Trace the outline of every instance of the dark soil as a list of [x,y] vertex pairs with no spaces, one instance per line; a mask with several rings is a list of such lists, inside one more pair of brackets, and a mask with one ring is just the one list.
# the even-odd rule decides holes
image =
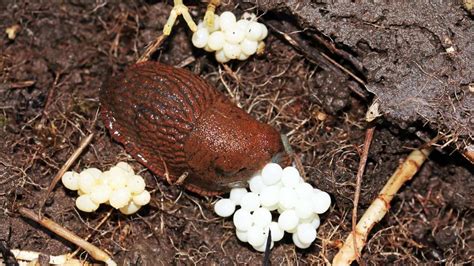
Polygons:
[[[292,36],[302,44],[299,48],[289,43],[275,30],[270,31],[265,55],[242,62],[231,62],[228,69],[219,66],[211,56],[192,48],[189,31],[181,21],[152,60],[188,68],[203,77],[258,119],[272,125],[288,135],[291,145],[301,159],[310,182],[331,194],[336,204],[323,216],[316,243],[308,250],[295,249],[290,238],[278,243],[271,253],[272,264],[322,264],[332,260],[338,246],[350,230],[355,178],[366,127],[365,114],[372,101],[377,98],[384,116],[378,119],[363,181],[359,214],[363,212],[399,164],[411,150],[418,147],[441,131],[452,145],[434,152],[416,177],[403,188],[393,201],[389,214],[375,227],[361,259],[369,264],[472,263],[474,254],[473,224],[474,188],[474,168],[453,148],[472,145],[474,95],[467,87],[473,80],[473,35],[472,18],[461,6],[445,4],[416,4],[404,7],[355,5],[318,5],[305,1],[259,1],[257,12],[267,11],[261,20],[281,31],[306,30]],[[98,116],[98,91],[103,81],[135,62],[148,44],[158,36],[171,8],[170,4],[154,1],[132,1],[128,4],[111,2],[74,0],[66,2],[0,1],[0,195],[0,245],[56,255],[74,251],[76,247],[28,220],[21,218],[17,211],[20,206],[37,209],[53,177],[86,135],[96,133],[93,141],[72,167],[75,171],[87,167],[106,169],[119,161],[128,161],[145,177],[149,188],[154,190],[152,205],[127,218],[116,211],[96,232],[94,228],[110,209],[103,207],[91,215],[74,209],[75,194],[58,185],[44,209],[45,215],[83,237],[92,234],[91,242],[110,253],[119,264],[220,264],[261,263],[263,256],[237,240],[230,220],[219,219],[212,211],[213,198],[205,198],[168,185],[126,154],[124,148],[112,140]],[[326,60],[316,57],[322,51],[363,79],[374,98],[360,84]],[[256,5],[227,3],[219,11],[235,9],[238,14]],[[17,24],[19,30],[14,40],[9,40],[4,32]],[[190,5],[195,17],[202,17],[205,5]],[[331,38],[336,45],[332,48],[324,45]],[[445,51],[452,45],[456,51],[453,55]],[[90,259],[84,251],[79,258]]]

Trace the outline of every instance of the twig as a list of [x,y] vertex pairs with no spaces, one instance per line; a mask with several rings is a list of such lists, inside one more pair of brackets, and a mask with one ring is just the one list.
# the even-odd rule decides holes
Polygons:
[[[371,126],[373,127],[368,128],[366,132],[363,150],[360,160],[358,170],[356,177],[356,187],[354,195],[352,218],[352,234],[355,234],[356,230],[357,216],[357,211],[360,195],[361,186],[362,180],[368,156],[370,145],[372,141],[374,133],[375,126]],[[357,260],[359,259],[359,254],[356,248],[356,240],[354,237],[354,250]]]
[[[17,260],[24,261],[32,262],[38,260],[41,255],[45,255],[45,256],[49,257],[49,259],[48,263],[51,264],[56,265],[81,266],[86,265],[90,265],[89,263],[85,262],[75,259],[68,259],[66,255],[60,255],[56,256],[48,255],[38,252],[34,251],[21,250],[17,249],[10,250]],[[30,265],[34,265],[32,264],[27,264]]]
[[78,236],[74,233],[63,227],[51,220],[45,217],[41,218],[33,211],[27,208],[21,207],[19,211],[21,215],[38,223],[56,234],[80,247],[86,251],[95,259],[103,262],[107,265],[117,265],[108,254],[94,245],[90,243]]
[[148,61],[153,53],[159,48],[166,38],[167,36],[163,34],[158,37],[152,42],[148,45],[145,51],[142,55],[137,61],[137,63]]
[[89,134],[86,138],[82,140],[79,146],[76,150],[69,158],[66,162],[61,168],[53,179],[42,202],[39,209],[39,215],[41,218],[41,212],[44,206],[46,201],[59,180],[75,161],[85,148],[88,146],[92,139],[94,135],[93,133]]
[[25,80],[27,81],[9,82],[0,84],[0,91],[3,90],[13,89],[26,88],[31,86],[35,84],[37,82],[34,80]]
[[[105,221],[109,218],[112,213],[114,209],[112,207],[109,211],[102,219],[94,228],[94,231],[92,232],[83,239],[87,241],[88,241],[95,231],[102,226]],[[75,251],[70,254],[68,254],[68,258],[72,258],[77,255],[81,248],[79,246]]]
[[377,224],[385,215],[389,209],[391,201],[395,195],[404,183],[412,178],[418,171],[429,155],[432,149],[430,146],[412,151],[405,161],[400,165],[382,189],[377,197],[372,203],[361,218],[356,227],[356,230],[350,233],[343,246],[336,255],[333,260],[333,265],[349,265],[357,258],[356,253],[360,253],[366,242],[368,235],[375,224]]

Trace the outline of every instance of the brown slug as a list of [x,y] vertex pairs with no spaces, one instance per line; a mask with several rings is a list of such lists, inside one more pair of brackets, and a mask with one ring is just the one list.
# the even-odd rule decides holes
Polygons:
[[136,159],[156,174],[165,178],[174,184],[184,173],[185,177],[183,183],[186,188],[202,195],[215,195],[225,192],[249,179],[276,155],[280,154],[283,150],[280,134],[271,126],[257,121],[198,76],[187,70],[176,68],[155,62],[143,62],[129,67],[122,75],[107,82],[100,92],[101,111],[102,117],[113,138],[124,145],[127,151]]

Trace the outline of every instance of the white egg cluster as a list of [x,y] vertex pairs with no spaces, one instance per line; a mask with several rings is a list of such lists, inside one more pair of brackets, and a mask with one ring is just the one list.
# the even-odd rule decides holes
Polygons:
[[129,215],[136,212],[144,205],[148,204],[150,200],[150,194],[145,188],[145,180],[140,176],[135,174],[131,166],[124,162],[120,162],[115,166],[113,166],[110,170],[103,172],[96,168],[88,168],[79,173],[72,171],[66,172],[62,177],[62,182],[66,188],[78,191],[79,196],[76,200],[76,205],[79,210],[86,212],[92,212],[98,209],[100,204],[107,204],[119,210],[124,214]]
[[225,63],[232,59],[245,60],[250,56],[256,53],[258,48],[263,46],[263,40],[268,34],[268,30],[265,25],[256,21],[256,15],[245,13],[238,22],[235,16],[232,12],[226,11],[220,15],[214,15],[214,23],[212,28],[208,27],[206,23],[199,22],[197,31],[192,35],[192,42],[195,47],[204,49],[209,52],[215,52],[215,57],[218,62]]
[[[236,228],[236,234],[239,240],[249,243],[255,249],[261,252],[265,250],[268,234],[270,230],[272,242],[269,247],[273,247],[274,242],[280,241],[283,237],[285,232],[291,233],[294,244],[298,247],[303,249],[308,248],[316,238],[316,230],[320,224],[319,214],[326,212],[330,208],[331,200],[329,194],[313,187],[302,179],[297,169],[293,167],[287,167],[283,170],[278,164],[269,163],[262,169],[261,173],[253,177],[249,182],[250,192],[245,188],[235,188],[231,190],[229,198],[220,199],[214,206],[214,210],[219,216],[226,217],[233,215],[233,222]],[[273,221],[271,211],[278,211],[279,217]],[[240,206],[240,209],[236,211],[236,206]]]

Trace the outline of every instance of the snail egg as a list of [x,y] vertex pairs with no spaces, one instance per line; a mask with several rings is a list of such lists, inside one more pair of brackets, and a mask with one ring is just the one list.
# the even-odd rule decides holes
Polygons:
[[295,190],[299,198],[310,199],[314,193],[313,190],[313,188],[309,183],[303,182],[296,185]]
[[248,181],[250,190],[251,191],[255,193],[260,193],[263,189],[265,186],[264,182],[263,184],[262,176],[258,175],[256,175],[253,177]]
[[233,217],[233,222],[236,228],[241,231],[247,231],[252,225],[253,224],[252,215],[249,211],[242,209],[240,209],[236,211]]
[[79,190],[87,194],[91,192],[93,188],[96,184],[96,179],[90,172],[82,171],[79,175],[78,183],[79,187]]
[[297,195],[294,189],[287,187],[283,187],[280,189],[279,198],[279,206],[284,209],[290,209],[294,207],[295,207],[297,200]]
[[315,214],[314,218],[312,219],[311,224],[314,229],[317,229],[320,225],[320,218],[318,214]]
[[79,188],[79,175],[77,172],[71,171],[65,172],[61,179],[62,182],[65,187],[70,190],[78,190]]
[[281,213],[278,219],[278,223],[280,227],[281,228],[286,231],[290,231],[296,228],[298,224],[299,220],[299,219],[295,211],[293,210],[286,210],[282,213]]
[[269,210],[265,208],[257,208],[252,215],[252,217],[254,225],[256,225],[260,227],[265,228],[270,225],[270,224],[272,221],[272,216]]
[[242,231],[238,229],[236,229],[236,235],[239,240],[243,242],[247,242],[248,240],[248,236],[247,238],[248,234],[247,231]]
[[209,37],[209,33],[207,29],[208,28],[200,28],[195,32],[193,33],[192,38],[192,42],[195,47],[200,48],[204,48],[208,42]]
[[263,188],[260,194],[260,197],[261,205],[269,209],[275,207],[277,207],[277,205],[279,201],[279,197],[280,187],[276,185],[272,186],[268,186]]
[[112,191],[111,196],[110,194],[109,202],[111,206],[117,209],[119,209],[127,205],[129,202],[131,198],[131,193],[125,188],[119,188],[119,189]]
[[[266,238],[263,244],[259,246],[253,246],[254,249],[260,252],[265,252],[266,248],[267,242],[268,239]],[[272,249],[274,245],[274,244],[273,240],[270,244],[270,247],[268,248]]]
[[260,200],[258,194],[251,192],[246,194],[241,198],[241,202],[240,204],[242,208],[248,211],[255,211],[260,205]]
[[132,198],[132,199],[135,204],[138,205],[142,206],[148,204],[150,201],[151,197],[150,193],[146,190],[145,190],[140,193],[141,194],[135,195]]
[[124,162],[118,162],[116,166],[120,168],[133,175],[134,175],[134,171],[132,167],[128,163]]
[[129,176],[127,179],[126,188],[133,194],[138,194],[145,190],[145,186],[146,186],[145,182],[141,176],[137,175],[132,175],[134,176]]
[[92,201],[89,194],[79,196],[76,200],[76,205],[79,210],[86,212],[92,212],[96,210],[99,206],[100,205]]
[[311,244],[316,238],[316,231],[311,224],[305,223],[303,224],[299,224],[296,231],[297,237],[300,242],[304,244]]
[[272,241],[276,241],[275,242],[279,241],[283,238],[284,234],[284,230],[280,228],[279,224],[278,223],[273,221],[274,222],[271,222],[270,226],[269,226],[271,234]]
[[299,184],[300,180],[300,176],[298,170],[294,167],[285,167],[287,168],[283,169],[281,180],[284,186],[289,187],[295,187]]
[[306,244],[301,242],[298,238],[297,234],[295,232],[292,236],[293,243],[299,248],[304,249],[308,248],[311,244],[312,243]]
[[98,204],[101,204],[107,202],[109,199],[111,191],[110,187],[108,185],[100,184],[102,185],[98,185],[94,186],[90,194],[90,196],[91,200]]
[[98,179],[102,173],[102,171],[96,168],[89,168],[84,170],[80,173],[83,174],[83,173],[85,174],[89,174],[96,179]]
[[296,204],[295,209],[297,216],[301,219],[306,219],[310,217],[313,213],[313,205],[311,201],[307,199],[299,199]]
[[317,213],[317,214],[321,214],[327,211],[329,208],[331,204],[331,199],[329,194],[323,191],[317,190],[313,193],[311,199],[313,206],[313,211]]
[[248,39],[244,39],[240,44],[241,52],[246,55],[249,56],[255,54],[257,50],[258,45],[257,41],[250,40]]
[[207,24],[209,31],[210,32],[214,32],[220,30],[220,17],[216,14],[214,14],[213,24],[211,28],[210,29],[208,25]]
[[240,20],[236,22],[236,28],[237,28],[243,31],[244,32],[244,36],[248,31],[250,23],[250,21],[244,19],[240,19]]
[[126,186],[128,177],[130,174],[126,172],[122,169],[118,167],[113,167],[108,171],[104,172],[105,176],[104,178],[112,189],[116,189],[123,188]]
[[208,43],[207,43],[210,49],[213,50],[217,51],[222,49],[224,45],[225,41],[225,34],[221,31],[216,31],[212,33],[211,33],[208,40]]
[[240,45],[226,42],[223,46],[223,50],[226,57],[230,59],[237,59],[239,56],[241,52]]
[[133,201],[130,201],[127,205],[119,209],[121,213],[125,214],[126,215],[130,215],[138,211],[141,207],[140,205],[136,205]]
[[275,163],[268,163],[262,170],[262,180],[265,185],[270,186],[268,185],[273,185],[279,182],[282,176],[283,171],[280,165],[279,165]]
[[237,59],[241,61],[244,61],[248,59],[249,57],[249,55],[245,55],[247,54],[241,52],[239,55],[239,57]]
[[215,58],[217,62],[221,63],[225,63],[229,61],[230,59],[227,57],[226,56],[223,50],[223,49],[220,50],[215,53]]
[[252,225],[254,226],[250,227],[247,233],[248,243],[253,246],[259,246],[265,243],[267,236],[266,230],[265,230],[261,227],[256,225]]
[[236,19],[235,15],[231,12],[230,11],[226,11],[221,14],[219,19],[220,24],[220,28],[224,31],[232,30],[235,27],[236,23]]
[[258,41],[262,35],[263,33],[263,29],[260,24],[262,24],[254,21],[248,23],[248,29],[246,33],[246,38],[253,41]]
[[244,40],[245,36],[245,32],[241,28],[235,27],[233,29],[225,31],[225,40],[229,43],[233,44],[237,44]]
[[231,189],[229,198],[237,205],[240,205],[241,198],[248,192],[246,188],[235,188]]
[[228,199],[219,199],[214,206],[214,210],[216,213],[218,215],[222,217],[228,217],[232,215],[234,213],[236,205],[235,204],[232,200]]
[[260,26],[262,31],[260,37],[259,36],[258,41],[261,41],[266,38],[268,34],[268,30],[266,26],[264,24],[260,23],[259,24]]

